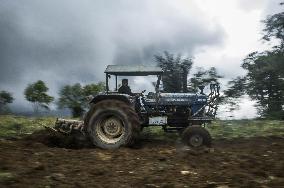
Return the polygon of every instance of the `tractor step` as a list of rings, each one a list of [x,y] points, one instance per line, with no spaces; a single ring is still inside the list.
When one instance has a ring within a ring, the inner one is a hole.
[[[173,132],[177,132],[183,129],[180,127],[175,127],[173,128],[166,128],[162,129],[166,132],[170,132],[168,133]]]

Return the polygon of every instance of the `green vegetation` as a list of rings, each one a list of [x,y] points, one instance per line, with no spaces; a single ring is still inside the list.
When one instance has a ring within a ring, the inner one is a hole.
[[[213,138],[218,139],[223,139],[221,138],[229,139],[239,137],[244,137],[267,136],[284,136],[284,121],[280,121],[272,120],[274,121],[266,120],[238,120],[224,121],[218,120],[207,126]],[[15,137],[21,137],[32,133],[37,130],[44,129],[44,126],[53,126],[57,118],[52,117],[32,118],[18,116],[4,115],[0,115],[0,138]],[[178,134],[168,133],[164,133],[160,127],[150,127],[144,129],[142,134],[144,138],[155,139],[176,139],[178,136]]]
[[[54,97],[48,95],[47,93],[49,89],[43,81],[39,80],[36,82],[28,85],[25,90],[24,93],[26,100],[32,103],[33,104],[34,112],[37,113],[38,113],[40,108],[49,109],[49,106],[48,106],[54,99]]]
[[[3,90],[4,91],[0,91],[0,113],[4,113],[10,110],[8,108],[7,105],[7,104],[11,103],[15,100],[14,99],[11,93],[8,92]]]
[[[9,183],[16,181],[16,179],[15,175],[11,174],[13,173],[8,172],[4,172],[0,171],[0,183],[4,183],[3,182],[7,183],[11,182]]]
[[[227,139],[239,137],[248,137],[269,136],[284,136],[284,121],[270,120],[230,120],[225,121],[216,121],[214,122],[210,125],[208,125],[208,129],[212,135],[213,138],[225,138]]]
[[[31,134],[33,132],[44,128],[44,125],[49,126],[53,125],[56,119],[56,118],[51,117],[37,118],[30,118],[19,116],[5,115],[1,115],[0,118],[0,138],[13,137],[21,137],[25,135]]]
[[[218,73],[216,68],[215,67],[211,67],[207,70],[201,67],[197,67],[197,71],[190,80],[190,82],[192,89],[193,92],[198,92],[198,90],[199,86],[203,86],[208,87],[211,83],[215,83],[220,84],[219,80],[224,77],[222,76]]]
[[[284,120],[284,70],[283,64],[284,58],[284,12],[282,12],[268,17],[267,19],[263,21],[265,25],[263,40],[268,41],[274,40],[280,42],[270,50],[262,52],[251,52],[243,61],[242,68],[247,71],[245,77],[238,77],[229,82],[229,88],[224,93],[230,105],[239,105],[235,98],[239,98],[245,94],[249,95],[251,99],[255,100],[257,102],[256,106],[259,114],[263,118]]]
[[[98,84],[91,84],[83,86],[79,83],[77,83],[73,85],[66,85],[62,87],[59,93],[59,99],[57,103],[59,109],[67,108],[71,110],[72,112],[72,116],[75,117],[81,117],[88,107],[89,100],[87,99],[91,96],[97,94],[102,91],[104,90],[105,86],[103,82],[99,82]]]
[[[180,54],[176,55],[165,51],[163,55],[155,55],[154,58],[157,63],[164,71],[162,79],[164,92],[197,92],[200,86],[204,86],[204,87],[208,86],[212,83],[220,83],[219,80],[224,77],[220,75],[215,67],[210,67],[209,69],[205,69],[201,67],[197,67],[196,73],[190,78],[190,82],[188,82],[188,75],[192,67],[193,63],[193,58],[182,58]]]
[[[226,120],[222,121],[221,119],[210,124],[206,127],[209,131],[211,135],[214,139],[230,139],[240,137],[248,138],[249,137],[273,136],[284,136],[284,121],[270,120]],[[164,133],[160,127],[151,127],[143,129],[143,137],[149,138],[166,139],[176,139],[178,136],[178,134],[168,133]]]
[[[162,69],[163,69],[164,73],[162,78],[163,84],[163,88],[165,92],[182,92],[180,91],[186,92],[187,90],[187,79],[188,75],[194,61],[190,58],[182,58],[181,55],[175,55],[165,51],[163,55],[156,55],[154,56],[155,60]]]

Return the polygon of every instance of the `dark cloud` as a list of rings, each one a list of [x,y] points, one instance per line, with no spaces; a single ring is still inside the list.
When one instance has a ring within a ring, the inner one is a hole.
[[[153,55],[166,50],[176,53],[182,53],[186,55],[193,55],[194,50],[202,46],[215,45],[222,43],[224,29],[204,16],[203,12],[192,2],[182,1],[166,1],[162,0],[156,1],[147,0],[143,1],[137,0],[103,1],[85,0],[81,1],[69,0],[56,1],[16,0],[10,1],[0,0],[0,89],[11,90],[17,99],[15,103],[19,105],[25,105],[23,91],[27,84],[40,79],[45,81],[51,89],[50,93],[55,96],[62,84],[87,83],[104,80],[103,72],[107,64],[153,63]]]

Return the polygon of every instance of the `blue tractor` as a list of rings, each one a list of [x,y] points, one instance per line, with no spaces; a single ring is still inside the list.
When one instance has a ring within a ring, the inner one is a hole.
[[[203,92],[204,87],[200,87],[200,93],[165,93],[161,88],[161,83],[163,74],[163,70],[159,67],[136,65],[108,65],[105,71],[106,77],[106,91],[92,97],[90,101],[90,108],[84,118],[84,122],[78,124],[80,129],[92,142],[96,146],[106,149],[114,149],[123,146],[132,146],[138,138],[140,133],[144,127],[153,126],[160,126],[165,132],[177,132],[181,133],[182,141],[189,146],[197,148],[203,146],[210,146],[211,142],[211,137],[209,133],[204,127],[204,125],[211,122],[215,117],[217,109],[217,104],[219,97],[219,84],[210,84],[210,92],[207,96]],[[139,93],[133,93],[125,86],[124,90],[118,87],[118,77],[135,76],[148,76],[153,75],[157,76],[157,81],[155,85],[155,92],[150,92],[145,95],[145,90]],[[109,90],[109,84],[112,77],[115,81],[114,86],[114,91]],[[55,128],[62,130],[62,123],[58,122]],[[74,124],[71,123],[74,129]]]

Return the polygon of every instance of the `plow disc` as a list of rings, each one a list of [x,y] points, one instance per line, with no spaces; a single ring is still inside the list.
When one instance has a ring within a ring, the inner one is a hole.
[[[58,118],[55,123],[55,124],[54,128],[50,128],[61,133],[66,134],[79,133],[83,133],[81,134],[85,135],[84,130],[84,123],[83,121],[75,120],[70,120],[62,119]]]
[[[91,144],[84,130],[84,123],[83,121],[75,120],[70,120],[58,118],[55,123],[54,127],[50,127],[46,126],[44,127],[50,132],[54,132],[58,134],[59,132],[61,135],[65,135],[62,137],[64,138],[63,141],[65,143],[66,147],[73,147],[73,146],[77,147],[81,147],[90,146]]]

